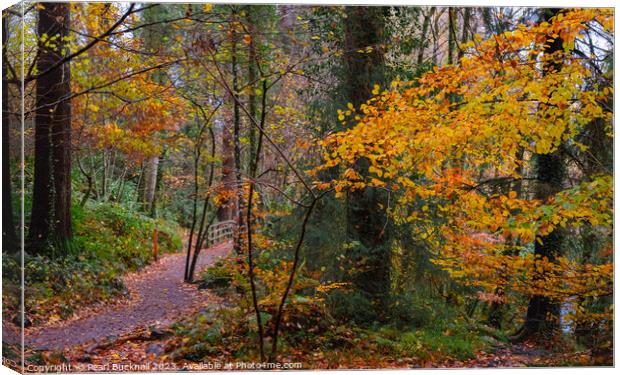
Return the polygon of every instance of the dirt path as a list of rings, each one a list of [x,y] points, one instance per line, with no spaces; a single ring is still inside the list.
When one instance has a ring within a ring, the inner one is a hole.
[[[75,319],[51,325],[46,325],[26,330],[25,339],[26,345],[39,350],[60,349],[117,336],[131,331],[140,326],[165,325],[176,320],[181,316],[195,312],[209,302],[214,302],[217,297],[205,290],[198,290],[196,286],[183,283],[185,253],[166,254],[157,262],[150,265],[140,272],[128,275],[124,278],[131,296],[128,300],[90,312],[84,316],[80,316]],[[197,266],[197,270],[214,263],[217,258],[227,255],[232,248],[230,243],[224,243],[202,251]]]

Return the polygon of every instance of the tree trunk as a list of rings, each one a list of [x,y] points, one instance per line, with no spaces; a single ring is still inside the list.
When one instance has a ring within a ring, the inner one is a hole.
[[[243,218],[242,214],[243,206],[243,190],[241,170],[241,155],[240,140],[241,134],[240,123],[241,119],[240,117],[239,98],[238,93],[239,89],[238,78],[237,34],[233,26],[231,26],[232,31],[231,36],[231,50],[232,72],[233,105],[233,130],[234,152],[236,203],[234,217],[237,229],[233,246],[236,253],[239,254],[242,252],[242,238],[240,230],[243,226]],[[236,13],[233,13],[234,20],[236,21]]]
[[[141,30],[142,36],[146,49],[154,53],[165,51],[168,47],[161,42],[169,37],[173,31],[164,24],[157,24],[157,23],[170,17],[169,11],[169,7],[159,5],[144,10],[142,14],[142,21],[147,24],[154,23],[154,24]],[[142,205],[144,212],[153,216],[155,214],[156,200],[156,192],[160,165],[160,155],[155,155],[148,158],[144,169],[143,186]],[[166,76],[162,71],[156,70],[150,75],[149,79],[161,85],[166,81]]]
[[[536,333],[546,333],[559,328],[559,304],[552,301],[547,297],[538,295],[533,295],[529,302],[524,328],[526,336]],[[562,182],[564,178],[564,170],[563,161],[560,152],[556,151],[554,153],[536,156],[536,168],[539,181],[539,186],[536,192],[536,198],[545,201],[550,197],[554,195],[561,190]],[[547,258],[551,262],[555,260],[559,254],[559,250],[562,245],[563,236],[560,228],[556,228],[553,232],[545,236],[541,236],[535,245],[535,257]]]
[[[384,192],[373,189],[366,189],[349,194],[347,204],[347,233],[350,239],[359,242],[360,246],[352,256],[367,259],[367,269],[359,273],[353,281],[357,288],[363,291],[373,303],[377,317],[382,317],[390,287],[390,256],[389,237],[384,233],[385,211],[387,197]],[[383,52],[380,47],[384,28],[384,9],[379,7],[350,6],[346,8],[347,20],[345,24],[345,50],[349,51],[344,55],[346,69],[345,78],[347,100],[357,107],[371,97],[374,84],[385,84]],[[363,176],[368,174],[368,160],[360,160],[355,166],[358,173]],[[356,51],[369,46],[373,48],[372,53],[360,53]]]
[[[4,82],[2,84],[2,177],[3,192],[2,201],[2,230],[3,250],[12,253],[18,252],[19,243],[15,228],[15,224],[12,203],[12,189],[10,165],[10,120],[9,95],[7,83],[8,75],[7,62],[3,59],[2,70],[2,78]],[[2,19],[2,43],[3,53],[6,49],[8,40],[8,14],[3,14]]]
[[[418,52],[417,61],[417,68],[420,69],[419,67],[423,64],[424,52],[427,45],[427,39],[428,39],[427,35],[430,22],[435,12],[436,7],[431,7],[425,15],[423,22],[421,35],[420,40],[421,40]]]
[[[86,180],[87,184],[87,188],[79,205],[80,207],[84,207],[90,196],[93,188],[93,179],[91,175],[84,169],[80,160],[80,158],[78,155],[77,160],[78,168],[83,175]]]
[[[208,235],[208,227],[212,224],[216,217],[217,216],[212,216],[209,223],[205,226],[207,212],[209,208],[209,203],[211,194],[210,190],[213,184],[215,167],[214,163],[215,155],[215,136],[212,128],[209,128],[209,131],[211,143],[211,161],[208,166],[209,170],[209,175],[207,185],[207,194],[203,202],[203,208],[194,248],[194,252],[191,260],[191,264],[186,271],[186,282],[192,282],[196,263],[204,242]],[[187,258],[189,259],[191,248],[191,242],[189,243]],[[205,121],[208,121],[205,117]]]
[[[125,166],[121,175],[119,178],[119,186],[118,191],[116,197],[113,197],[113,200],[119,203],[122,203],[123,201],[124,192],[127,180],[127,174],[129,171],[129,167]]]
[[[159,197],[165,194],[163,182],[164,174],[164,165],[166,158],[166,153],[167,151],[165,147],[158,159],[155,176],[155,187],[153,193],[153,197],[150,205],[150,209],[149,213],[151,217],[156,218],[157,216],[157,202],[160,201]]]
[[[348,52],[344,54],[346,69],[346,92],[347,98],[354,106],[358,106],[371,98],[374,84],[385,84],[384,59],[380,45],[382,41],[384,28],[384,19],[383,8],[378,7],[352,6],[346,7],[347,21],[345,25],[345,47]],[[361,53],[357,51],[366,47],[372,47],[373,51],[369,53]]]
[[[439,22],[442,16],[445,12],[445,7],[438,12],[436,11],[433,18],[432,27],[433,44],[432,61],[433,65],[438,65],[439,49]]]
[[[480,11],[481,11],[482,19],[485,29],[486,33],[486,37],[487,36],[501,32],[501,31],[494,23],[491,12],[491,8],[487,7],[483,7]]]
[[[191,253],[196,226],[198,211],[198,201],[199,185],[198,178],[200,155],[201,154],[200,149],[203,144],[196,143],[194,151],[194,170],[193,181],[194,187],[192,203],[192,220],[189,233],[188,240],[184,273],[184,281],[189,281],[189,268]]]
[[[102,153],[102,162],[103,166],[102,170],[101,191],[101,196],[104,201],[106,200],[107,189],[108,179],[108,159],[109,151],[105,149],[104,149]]]
[[[448,59],[447,64],[454,64],[455,60],[454,58],[455,54],[456,46],[456,21],[457,23],[456,16],[456,10],[453,6],[448,9]]]
[[[472,8],[466,7],[464,10],[463,18],[462,31],[460,42],[460,44],[465,44],[468,40],[468,35],[471,33],[468,33],[470,26],[471,14]],[[464,50],[460,47],[459,46],[458,53],[458,59],[462,58],[464,54]]]
[[[549,154],[536,155],[536,171],[538,182],[534,198],[545,201],[563,189],[562,185],[565,175],[565,171],[561,148]],[[535,295],[530,298],[523,330],[519,338],[526,338],[538,333],[548,333],[559,328],[559,305],[545,296]],[[560,228],[557,228],[546,236],[540,236],[535,244],[535,256],[554,261],[557,257],[562,244],[563,236]],[[556,38],[545,49],[545,53],[550,54],[563,50],[561,38]],[[558,9],[544,9],[543,19],[547,22],[561,10]],[[560,69],[559,63],[548,63],[543,67],[544,73]]]
[[[142,202],[143,196],[144,177],[145,173],[145,161],[141,161],[140,166],[140,171],[139,175],[138,180],[135,186],[135,201],[137,205]],[[93,180],[96,181],[96,178]]]
[[[255,44],[256,32],[253,17],[253,11],[259,7],[250,7],[246,17],[248,29],[250,32],[251,39],[248,48],[248,79],[251,89],[248,98],[248,109],[251,116],[255,119],[257,118],[257,103],[255,90],[256,86],[257,74],[256,70],[257,58]],[[249,135],[249,155],[248,172],[251,173],[255,158],[255,151],[257,147],[256,142],[256,130],[255,126],[250,125],[248,129]]]
[[[70,179],[71,163],[71,111],[69,101],[64,99],[70,94],[70,70],[67,62],[38,78],[36,87],[35,141],[34,184],[30,230],[29,234],[32,247],[35,252],[41,251],[43,244],[49,241],[53,230],[55,240],[61,247],[71,239],[71,183]],[[39,49],[38,71],[46,71],[62,60],[62,54],[66,47],[65,37],[68,37],[70,4],[66,3],[45,3],[39,11],[38,34],[40,38],[44,34],[51,36],[58,35],[57,48],[53,48],[40,42]]]
[[[221,191],[228,193],[234,190],[235,185],[234,162],[234,151],[232,133],[228,127],[224,126],[222,130],[222,136],[221,140],[222,144],[222,154],[223,156],[221,176]],[[219,222],[230,220],[232,220],[234,211],[235,202],[234,198],[229,195],[227,195],[218,208],[217,215]]]
[[[143,208],[145,212],[151,212],[153,208],[154,203],[157,180],[159,165],[159,156],[151,156],[147,161],[146,168],[145,166],[144,185]]]

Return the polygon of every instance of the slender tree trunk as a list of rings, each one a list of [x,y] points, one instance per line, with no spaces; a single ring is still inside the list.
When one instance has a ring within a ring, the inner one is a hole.
[[[151,212],[153,208],[154,203],[156,186],[157,182],[157,178],[159,166],[159,156],[156,155],[149,158],[146,164],[144,176],[144,187],[143,208],[145,212]]]
[[[485,27],[486,35],[489,36],[500,31],[496,26],[493,21],[491,12],[491,8],[487,7],[483,7],[482,9],[481,7],[482,20]]]
[[[239,99],[238,93],[239,89],[238,78],[237,34],[233,24],[232,28],[231,41],[232,81],[233,97],[233,130],[234,152],[235,178],[236,205],[235,210],[235,219],[237,223],[236,227],[237,229],[234,244],[234,250],[239,255],[242,251],[242,241],[241,229],[243,226],[243,218],[242,214],[243,208],[243,193],[242,176],[240,140],[241,134],[240,124],[241,120],[240,116]],[[233,12],[233,17],[236,21],[236,14]]]
[[[230,98],[233,108],[233,121],[232,132],[229,126],[224,126],[222,132],[222,166],[221,189],[226,195],[226,199],[224,199],[218,208],[217,216],[219,222],[233,220],[236,216],[236,210],[238,205],[236,193],[237,189],[236,173],[235,169],[238,165],[237,160],[237,146],[234,136],[236,130],[239,113],[238,103],[232,98]],[[232,55],[232,60],[233,80],[236,80],[236,51]],[[231,43],[234,47],[234,37],[231,33]],[[236,81],[233,84],[233,90],[235,90]]]
[[[135,199],[136,204],[142,202],[143,196],[144,175],[145,173],[145,163],[146,162],[142,161],[140,167],[140,171],[137,183],[136,182],[135,193],[136,196]],[[96,181],[96,178],[93,180]]]
[[[208,193],[203,202],[203,207],[199,229],[194,247],[194,252],[193,252],[187,280],[189,282],[193,282],[193,279],[198,258],[206,239],[208,235],[208,229],[212,224],[215,218],[215,215],[211,218],[208,224],[206,224],[206,218],[208,210],[209,204],[209,199],[210,197]]]
[[[209,206],[209,196],[208,194],[203,203],[203,207],[199,229],[194,247],[194,253],[193,251],[190,267],[188,273],[188,277],[187,281],[191,283],[193,279],[198,258],[206,239],[208,235],[208,230],[215,219],[215,215],[210,219],[209,223],[206,223],[206,219]]]
[[[460,40],[460,44],[463,44],[467,42],[469,37],[468,38],[469,33],[470,25],[471,14],[472,8],[466,7],[464,10],[463,19],[461,39]],[[458,53],[458,59],[462,58],[464,54],[464,50],[460,47],[459,46]]]
[[[108,158],[107,167],[108,172],[107,176],[107,180],[106,195],[103,197],[105,201],[109,201],[113,200],[113,189],[114,175],[116,168],[116,163],[118,152],[114,150],[111,150]]]
[[[107,192],[108,178],[108,166],[109,154],[109,150],[105,149],[104,148],[102,155],[102,171],[101,188],[101,192],[100,194],[104,202],[106,199]]]
[[[162,184],[164,173],[164,167],[165,157],[167,150],[165,147],[158,159],[155,176],[155,185],[153,191],[153,196],[151,201],[149,213],[151,217],[156,218],[157,216],[157,204],[159,196],[162,196],[164,187]]]
[[[81,161],[79,156],[75,159],[77,159],[78,168],[85,178],[87,183],[87,188],[82,199],[80,203],[80,207],[84,207],[90,196],[92,192],[93,188],[93,177],[84,169]]]
[[[457,19],[456,12],[456,8],[450,7],[448,10],[448,59],[447,64],[454,64],[455,60],[456,44],[456,25]]]
[[[206,215],[209,207],[210,193],[215,174],[215,164],[214,164],[216,148],[216,144],[215,135],[212,127],[208,127],[211,143],[211,155],[209,167],[209,174],[207,188],[208,193],[204,199],[203,208],[198,233],[196,237],[196,243],[194,247],[194,251],[189,269],[187,273],[187,281],[192,283],[195,268],[197,260],[208,232],[208,228],[212,223],[216,216],[213,216],[205,229],[205,225]],[[209,122],[210,118],[204,117],[205,121]]]
[[[432,27],[433,42],[433,46],[432,59],[433,65],[437,65],[439,56],[439,22],[442,16],[445,12],[445,7],[438,12],[436,12],[433,18]]]
[[[248,108],[250,115],[256,118],[257,116],[257,104],[255,88],[256,84],[257,74],[256,70],[257,58],[255,44],[256,33],[255,32],[255,28],[252,11],[257,8],[250,7],[246,17],[249,30],[251,34],[250,42],[248,48],[248,80],[251,86],[250,92],[248,96]],[[249,131],[249,145],[250,149],[249,153],[249,170],[251,170],[256,156],[255,151],[257,146],[256,143],[256,130],[254,126],[249,126],[248,133]]]
[[[436,7],[430,7],[430,8],[424,17],[422,28],[421,36],[420,38],[421,44],[418,50],[417,63],[418,67],[422,65],[424,57],[424,53],[428,42],[428,37],[427,35],[430,22],[435,12]]]
[[[301,226],[300,232],[294,252],[292,268],[286,287],[279,304],[277,312],[275,316],[274,331],[270,356],[270,362],[274,362],[276,359],[278,348],[278,336],[279,332],[285,305],[288,296],[292,288],[295,279],[296,273],[300,259],[300,253],[303,243],[308,222],[317,203],[320,197],[315,197],[306,211]]]
[[[196,225],[197,219],[198,190],[199,188],[198,179],[198,175],[200,155],[200,144],[196,144],[198,145],[194,151],[194,189],[192,211],[192,221],[189,234],[187,248],[185,267],[184,274],[184,280],[189,282],[189,268],[191,252]]]
[[[222,159],[223,157],[221,172],[221,190],[228,194],[234,191],[235,185],[234,164],[234,154],[233,139],[231,129],[225,125],[222,130],[221,145],[222,143]],[[217,213],[218,221],[222,222],[223,221],[232,220],[234,211],[235,201],[234,197],[227,195],[226,199],[219,205]]]
[[[264,334],[262,318],[260,312],[255,278],[254,265],[254,256],[252,224],[253,224],[252,212],[253,208],[253,195],[255,187],[254,181],[257,174],[257,167],[260,161],[260,157],[262,149],[263,133],[260,132],[255,156],[250,165],[250,170],[249,174],[251,179],[247,202],[246,215],[246,225],[248,252],[248,275],[250,282],[253,305],[257,322],[259,347],[261,361],[265,360],[264,339]],[[262,91],[260,128],[264,130],[267,108],[266,109],[267,92],[268,88],[266,80],[262,79]],[[277,329],[274,335],[274,341],[277,341]],[[276,345],[274,350],[278,350]],[[275,356],[275,351],[271,354]]]
[[[119,185],[118,192],[115,198],[114,199],[115,201],[120,203],[123,202],[123,197],[127,179],[127,174],[129,171],[129,167],[125,166],[121,175],[119,178]]]

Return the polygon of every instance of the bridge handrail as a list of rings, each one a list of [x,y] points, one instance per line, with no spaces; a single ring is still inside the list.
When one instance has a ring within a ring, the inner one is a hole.
[[[236,221],[232,220],[228,220],[212,224],[208,229],[207,242],[208,240],[208,246],[212,246],[219,243],[229,240],[233,239],[234,233],[234,229],[236,225]]]

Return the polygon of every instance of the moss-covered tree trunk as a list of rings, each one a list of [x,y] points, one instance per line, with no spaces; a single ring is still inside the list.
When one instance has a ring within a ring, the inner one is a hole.
[[[48,72],[37,78],[36,91],[34,185],[30,228],[29,234],[32,251],[37,252],[41,251],[44,243],[53,240],[58,245],[66,244],[72,237],[71,222],[71,110],[69,101],[65,99],[71,93],[70,84],[70,70],[68,62],[62,63],[63,51],[67,48],[65,38],[69,35],[70,3],[45,3],[40,10],[37,31],[39,36],[59,36],[54,46],[41,41],[39,45],[38,72]]]

